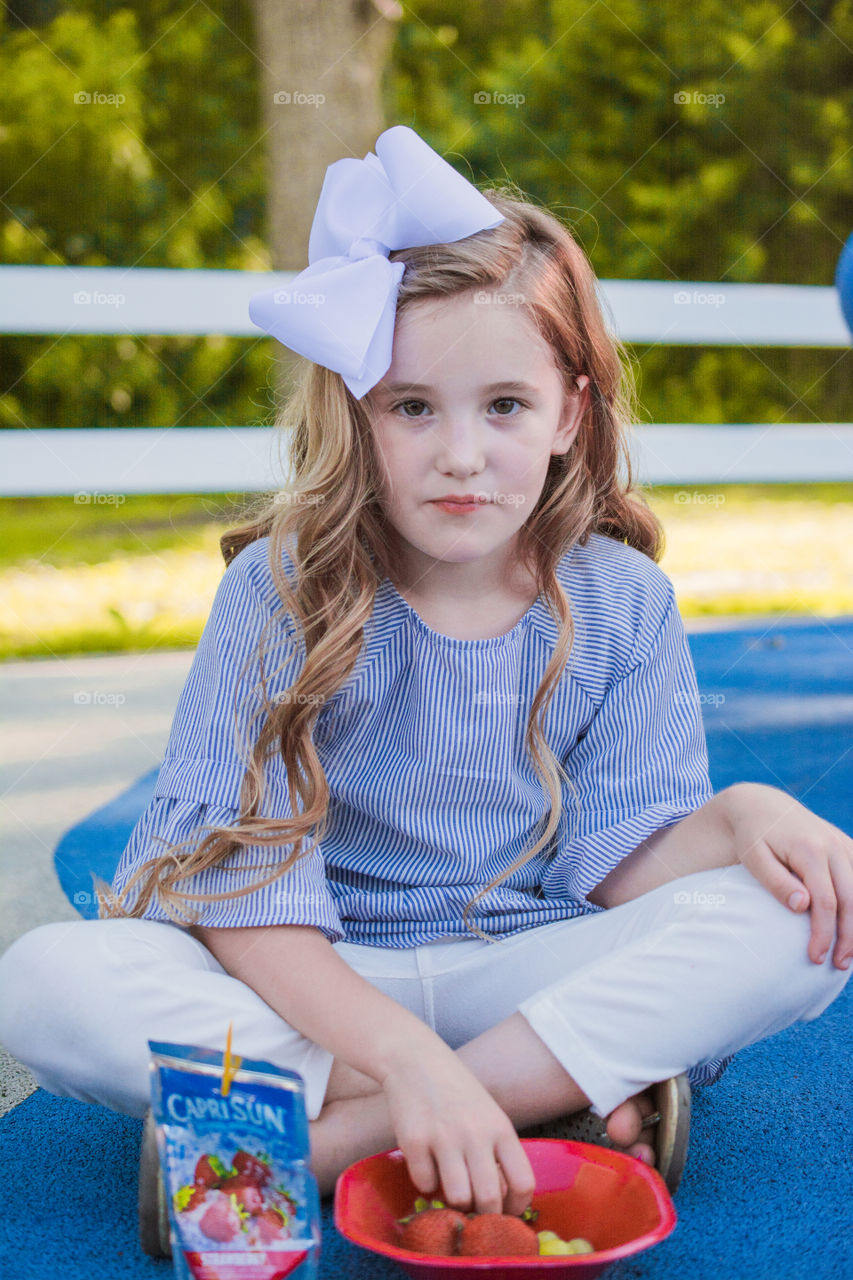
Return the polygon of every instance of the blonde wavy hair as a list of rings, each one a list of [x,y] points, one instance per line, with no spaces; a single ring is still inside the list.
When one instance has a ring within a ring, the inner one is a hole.
[[[236,898],[273,883],[322,842],[331,793],[311,735],[319,711],[348,678],[360,653],[378,587],[385,576],[402,581],[400,549],[379,500],[383,478],[373,438],[368,405],[353,398],[339,373],[305,360],[275,422],[286,433],[292,480],[245,524],[220,539],[226,564],[253,541],[268,536],[269,563],[281,604],[260,638],[262,724],[254,745],[247,744],[248,762],[241,786],[239,816],[232,826],[199,828],[205,838],[175,844],[141,864],[118,898],[103,880],[98,884],[101,917],[142,917],[155,892],[166,913],[178,922],[178,904]],[[534,698],[526,727],[525,746],[551,803],[543,831],[533,845],[467,903],[462,920],[483,940],[497,941],[467,919],[477,901],[537,854],[556,832],[562,812],[561,778],[572,784],[545,739],[542,723],[575,639],[568,599],[555,573],[564,553],[596,532],[623,541],[657,561],[663,552],[663,528],[634,485],[626,433],[636,419],[636,386],[627,351],[604,324],[592,265],[566,225],[510,184],[481,191],[504,217],[504,222],[456,242],[393,251],[389,259],[406,263],[397,301],[398,316],[419,301],[489,289],[522,296],[522,307],[550,348],[568,394],[576,392],[575,376],[583,372],[590,378],[589,397],[578,434],[567,454],[552,455],[540,499],[518,533],[517,558],[532,574],[560,629],[557,645]],[[263,864],[272,874],[235,891],[201,895],[180,889],[178,884],[253,845],[277,850],[293,845],[287,857]],[[287,695],[269,700],[263,658],[270,630],[280,638],[285,617],[298,624],[306,658]],[[292,817],[273,820],[263,817],[264,760],[279,752],[286,768]],[[297,581],[292,589],[284,568],[283,551],[296,546]],[[128,911],[123,901],[141,880],[138,898]],[[314,832],[313,843],[303,851],[302,842]]]

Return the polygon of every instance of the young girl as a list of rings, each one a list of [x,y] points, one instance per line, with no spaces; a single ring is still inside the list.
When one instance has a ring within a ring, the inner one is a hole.
[[[671,583],[659,567],[662,529],[632,484],[625,438],[634,394],[622,348],[604,324],[589,261],[561,221],[506,187],[479,192],[405,126],[387,130],[366,160],[343,159],[328,170],[311,235],[310,264],[290,289],[253,300],[253,318],[309,360],[280,421],[288,429],[292,479],[256,523],[222,539],[227,567],[182,695],[153,800],[137,824],[97,920],[44,925],[25,934],[3,956],[0,1037],[46,1089],[142,1117],[149,1106],[148,1038],[222,1047],[229,1019],[238,1053],[296,1069],[305,1079],[313,1165],[324,1194],[355,1158],[400,1145],[417,1188],[467,1210],[522,1212],[535,1188],[518,1131],[589,1106],[615,1145],[654,1163],[654,1086],[684,1074],[694,1088],[716,1081],[736,1050],[821,1013],[843,990],[853,939],[853,841],[777,789],[747,782],[713,794],[693,666]]]

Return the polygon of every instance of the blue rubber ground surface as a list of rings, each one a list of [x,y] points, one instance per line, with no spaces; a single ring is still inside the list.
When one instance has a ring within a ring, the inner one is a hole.
[[[617,1264],[606,1273],[615,1280],[652,1277],[680,1280],[741,1280],[749,1275],[832,1280],[853,1275],[853,1030],[853,985],[818,1018],[741,1051],[718,1083],[696,1093],[689,1163],[675,1200],[680,1222],[670,1238],[636,1260]],[[740,780],[762,781],[785,789],[822,816],[853,835],[853,620],[830,619],[691,634],[715,790]],[[17,1277],[168,1277],[172,1263],[148,1260],[137,1245],[136,1180],[141,1121],[38,1091],[0,1121],[4,1211],[0,1217],[0,1268]],[[109,880],[128,835],[153,788],[155,770],[65,836],[55,855],[62,887],[84,916],[97,915],[90,902],[92,870]],[[333,1228],[330,1199],[324,1201],[321,1276],[368,1280],[405,1274],[396,1267],[348,1244]]]

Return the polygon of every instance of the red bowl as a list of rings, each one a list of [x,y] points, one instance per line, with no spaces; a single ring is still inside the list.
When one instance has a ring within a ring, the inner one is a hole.
[[[490,1276],[492,1280],[517,1280],[523,1271],[525,1280],[548,1280],[571,1272],[573,1279],[598,1275],[607,1265],[656,1245],[673,1231],[677,1218],[671,1197],[659,1173],[632,1156],[593,1144],[557,1139],[520,1139],[534,1171],[536,1188],[531,1205],[540,1214],[532,1225],[536,1231],[552,1230],[565,1240],[584,1236],[596,1251],[585,1255],[487,1258],[453,1257],[421,1254],[398,1247],[397,1219],[412,1213],[415,1199],[422,1195],[412,1183],[402,1151],[398,1148],[360,1160],[344,1171],[336,1182],[333,1220],[338,1231],[356,1245],[397,1261],[410,1276],[427,1280],[437,1277]]]

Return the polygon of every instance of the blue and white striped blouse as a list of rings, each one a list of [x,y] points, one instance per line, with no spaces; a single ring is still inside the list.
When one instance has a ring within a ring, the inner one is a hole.
[[[379,587],[356,668],[319,714],[313,737],[331,792],[327,831],[319,847],[271,885],[236,899],[200,904],[199,923],[214,926],[290,923],[316,926],[327,938],[403,949],[439,938],[472,936],[461,916],[473,895],[528,847],[548,803],[523,747],[528,711],[556,643],[558,627],[541,597],[511,630],[494,638],[464,640],[437,633],[385,578]],[[617,540],[596,533],[564,555],[557,569],[576,621],[574,648],[546,715],[546,736],[572,782],[563,786],[564,815],[548,847],[478,902],[470,917],[489,935],[508,936],[533,926],[599,911],[585,896],[643,839],[706,803],[713,795],[694,670],[670,578],[649,557]],[[112,884],[119,891],[137,866],[163,848],[156,836],[174,843],[192,836],[200,825],[235,822],[245,758],[236,731],[249,735],[258,667],[252,656],[263,625],[280,606],[267,560],[268,538],[244,548],[223,576],[179,703],[154,796],[131,835]],[[254,845],[183,885],[204,893],[242,887],[270,873],[235,870],[234,863],[271,863],[275,851]],[[267,665],[270,695],[286,693],[304,656],[303,644],[288,667],[282,642],[295,631],[288,618],[268,650]],[[283,761],[271,760],[265,817],[291,815]],[[170,920],[155,900],[146,908],[146,919]],[[234,723],[235,693],[241,702],[238,727]]]

